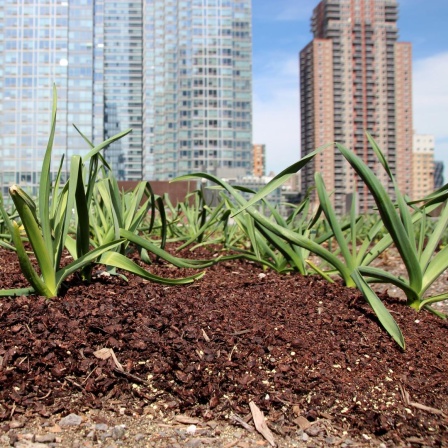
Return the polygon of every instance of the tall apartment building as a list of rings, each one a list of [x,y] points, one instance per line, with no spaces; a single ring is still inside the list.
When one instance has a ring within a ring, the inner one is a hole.
[[[262,144],[253,144],[253,176],[262,177],[266,175],[266,145]]]
[[[72,125],[76,124],[84,134],[97,143],[127,128],[133,128],[132,134],[112,145],[104,153],[119,179],[127,180],[152,179],[164,180],[195,171],[216,172],[235,169],[247,174],[252,171],[251,0],[87,0],[72,2],[65,0],[3,0],[0,4],[0,161],[0,183],[5,194],[7,185],[19,183],[35,187],[39,184],[39,172],[50,129],[51,91],[54,82],[58,89],[58,118],[54,151],[55,171],[61,155],[69,156],[89,150]]]
[[[97,50],[93,45],[94,15],[92,5],[88,7],[78,2],[69,6],[68,1],[48,1],[3,0],[0,5],[0,184],[4,187],[3,193],[7,192],[6,186],[16,183],[31,187],[39,185],[40,169],[50,130],[52,91],[53,81],[58,86],[58,120],[54,148],[53,169],[56,170],[61,156],[65,154],[66,160],[73,154],[87,147],[71,124],[76,123],[90,138],[101,139],[104,132],[94,132],[94,105],[92,93],[94,81],[93,70],[93,55]]]
[[[411,44],[397,41],[398,4],[396,0],[322,0],[313,11],[311,26],[314,38],[300,53],[301,129],[301,146],[302,157],[325,143],[338,142],[356,152],[374,171],[393,194],[393,190],[367,141],[364,131],[369,131],[385,154],[398,182],[401,191],[410,195],[412,188],[412,109]],[[357,192],[359,213],[372,209],[373,202],[365,186],[338,152],[327,149],[302,170],[302,191],[305,192],[314,185],[314,173],[318,171],[322,173],[328,191],[334,191],[333,199],[336,210],[342,214],[346,212],[353,192]]]
[[[443,174],[444,168],[444,162],[442,161],[435,161],[434,164],[434,190],[436,190],[440,188],[444,185],[444,178]]]
[[[435,183],[435,166],[434,155],[435,141],[433,135],[414,134],[413,139],[413,155],[412,159],[413,165],[413,173],[412,178],[413,182],[412,195],[412,199],[419,199],[424,197],[433,192]]]

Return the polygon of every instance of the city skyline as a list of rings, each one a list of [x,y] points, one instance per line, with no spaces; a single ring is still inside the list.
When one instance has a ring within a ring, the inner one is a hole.
[[[300,158],[299,52],[312,38],[309,22],[318,0],[303,0],[298,3],[292,0],[253,0],[253,134],[252,143],[266,145],[266,171],[279,171]],[[28,37],[20,54],[21,62],[14,60],[14,51],[9,51],[7,58],[10,81],[31,72],[33,63],[39,62],[39,72],[46,76],[45,84],[21,102],[21,112],[16,106],[19,97],[12,97],[12,85],[6,85],[3,112],[10,123],[3,122],[10,130],[2,135],[8,141],[13,139],[13,121],[29,124],[29,117],[39,117],[39,135],[26,126],[25,132],[19,132],[21,144],[33,148],[21,158],[24,171],[32,158],[40,157],[47,135],[48,111],[52,79],[57,77],[60,115],[67,115],[70,126],[57,128],[56,157],[59,150],[69,156],[81,140],[70,123],[75,122],[83,131],[89,133],[89,126],[93,126],[92,137],[97,142],[104,128],[107,136],[119,130],[117,126],[135,128],[136,121],[116,123],[114,106],[104,108],[98,99],[107,96],[112,98],[118,94],[122,98],[125,92],[98,90],[93,91],[95,100],[84,92],[85,86],[70,83],[68,72],[76,69],[81,74],[91,66],[92,51],[89,42],[83,46],[75,43],[76,37],[71,30],[71,61],[64,55],[65,47],[60,47],[58,56],[46,50],[45,43],[47,30],[41,29],[39,33],[43,32],[38,53],[27,47],[33,41]],[[413,50],[413,88],[414,131],[419,134],[431,134],[435,136],[435,159],[445,163],[445,173],[448,173],[448,132],[445,121],[448,110],[448,85],[445,81],[448,71],[448,39],[444,34],[442,24],[448,8],[441,0],[435,0],[427,5],[421,0],[403,0],[399,2],[400,13],[398,24],[400,41],[412,43]],[[78,21],[82,26],[71,27],[82,37],[87,32],[83,27],[91,19],[75,13],[77,9],[81,10],[83,1],[71,5],[70,21]],[[61,2],[62,9],[57,16],[58,23],[54,35],[61,42],[65,39],[68,2]],[[10,47],[19,36],[15,36],[15,19],[11,17],[5,35]],[[139,129],[135,129],[129,145],[136,156],[140,148]],[[116,67],[123,58],[119,53],[113,53],[114,58],[105,61],[108,67]],[[10,158],[9,163],[16,157],[18,145],[6,148],[5,157]],[[104,51],[100,41],[104,36],[95,32],[95,53]],[[31,33],[28,22],[33,20],[31,12],[22,24],[24,33]],[[44,12],[43,19],[48,21],[53,13]],[[96,0],[96,5],[102,5],[105,0]],[[21,92],[29,91],[24,83]],[[135,93],[129,90],[130,100]],[[15,120],[8,111],[15,112]],[[22,66],[22,72],[14,69]],[[101,71],[94,76],[103,76]],[[97,112],[92,118],[92,110]],[[116,161],[120,157],[118,150]]]
[[[252,172],[252,99],[251,0],[126,0],[119,2],[108,0],[76,0],[70,4],[64,0],[5,0],[0,5],[0,181],[4,193],[12,183],[22,183],[33,193],[39,184],[43,155],[50,130],[51,92],[53,82],[57,86],[58,112],[51,170],[56,173],[62,154],[66,157],[62,177],[64,181],[72,153],[87,154],[88,146],[73,127],[73,123],[95,144],[129,128],[133,130],[131,135],[110,145],[104,155],[119,180],[166,180],[194,172],[205,171],[223,177],[229,172],[247,175]]]
[[[317,6],[319,0],[303,0],[299,3],[292,0],[280,0],[274,3],[268,0],[253,0],[253,60],[254,110],[253,137],[254,143],[266,144],[266,160],[267,172],[272,171],[278,172],[298,160],[300,145],[299,69],[299,51],[311,40],[310,21],[313,9]],[[448,128],[445,123],[448,112],[448,84],[445,80],[448,76],[448,37],[443,30],[443,21],[448,15],[448,3],[441,0],[426,2],[419,0],[400,0],[399,5],[399,40],[403,42],[411,42],[413,47],[413,94],[414,128],[418,134],[433,134],[435,138],[435,159],[444,162],[445,180],[448,172]]]

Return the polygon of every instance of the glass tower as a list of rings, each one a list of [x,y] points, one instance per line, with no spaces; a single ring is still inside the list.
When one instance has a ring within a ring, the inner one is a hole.
[[[168,179],[177,175],[195,171],[205,171],[219,173],[229,169],[241,170],[248,175],[251,170],[251,9],[250,0],[240,1],[218,0],[147,0],[144,15],[145,28],[144,39],[144,80],[145,84],[144,113],[144,147],[149,148],[144,165],[146,178]]]
[[[2,0],[0,4],[0,182],[4,195],[12,182],[35,188],[39,182],[39,172],[50,129],[52,84],[56,84],[58,92],[58,117],[53,159],[55,171],[63,154],[68,162],[72,154],[85,152],[89,149],[72,124],[76,125],[95,144],[125,129],[132,128],[132,133],[106,150],[105,154],[117,177],[124,180],[155,179],[164,180],[195,171],[208,171],[219,175],[231,169],[247,175],[251,172],[252,106],[251,91],[251,0],[50,0],[49,0]]]
[[[54,0],[3,0],[0,4],[0,182],[5,195],[8,185],[18,183],[34,191],[39,182],[41,162],[45,151],[50,131],[52,88],[54,82],[58,89],[58,122],[54,146],[53,169],[56,170],[63,154],[67,161],[72,154],[88,149],[71,123],[75,123],[92,138],[93,118],[93,71],[92,34],[94,19],[92,5],[84,0],[69,6],[68,1]]]

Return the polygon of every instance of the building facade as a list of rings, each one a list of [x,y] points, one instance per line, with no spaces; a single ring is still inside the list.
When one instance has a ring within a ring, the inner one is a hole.
[[[238,169],[250,175],[252,168],[251,153],[252,149],[251,50],[251,0],[146,0],[144,14],[145,29],[144,46],[144,78],[146,85],[144,103],[144,147],[151,147],[145,154],[145,178],[168,179],[178,175],[196,171],[219,172],[219,169]]]
[[[435,161],[434,166],[434,190],[436,190],[440,188],[444,185],[444,177],[443,173],[444,169],[444,165],[443,161]]]
[[[385,154],[402,192],[410,195],[412,188],[412,84],[411,44],[397,41],[398,31],[397,27],[398,7],[396,0],[322,0],[313,11],[311,25],[314,39],[300,52],[301,127],[301,143],[302,157],[324,144],[337,142],[354,151],[371,167],[393,194],[393,189],[366,138],[365,131],[369,131]],[[337,150],[332,148],[324,151],[302,170],[302,192],[309,190],[314,186],[314,173],[318,171],[322,173],[327,189],[334,192],[332,199],[339,214],[347,213],[354,192],[356,192],[359,213],[372,209],[374,203],[366,188]]]
[[[75,123],[92,139],[102,138],[103,132],[94,133],[94,103],[92,93],[94,83],[93,70],[94,50],[93,46],[94,12],[92,7],[88,8],[81,2],[69,6],[68,1],[54,0],[27,1],[23,0],[5,0],[0,3],[0,183],[5,195],[8,185],[17,183],[34,190],[39,184],[41,164],[46,148],[50,131],[53,82],[57,85],[58,103],[57,131],[54,143],[53,171],[57,170],[61,156],[67,161],[72,154],[89,148],[71,124]]]
[[[262,144],[253,144],[253,153],[252,151],[253,159],[253,176],[257,177],[261,177],[266,176],[266,145]]]
[[[413,178],[412,198],[416,200],[426,196],[434,191],[435,179],[435,163],[434,158],[435,140],[433,135],[414,134],[413,139],[413,173],[412,180]]]
[[[119,180],[165,180],[196,171],[216,172],[223,169],[250,174],[252,170],[251,0],[81,0],[74,2],[63,0],[5,0],[0,3],[0,164],[0,182],[4,194],[13,182],[36,188],[39,182],[39,173],[50,130],[52,84],[56,84],[58,92],[58,117],[53,157],[56,171],[61,155],[65,156],[67,164],[72,154],[87,152],[89,148],[72,125],[76,126],[96,144],[130,127],[134,132],[107,148],[105,155]]]

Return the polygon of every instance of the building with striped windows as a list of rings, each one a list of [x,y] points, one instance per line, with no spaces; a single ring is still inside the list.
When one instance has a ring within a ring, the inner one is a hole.
[[[250,174],[252,169],[252,41],[250,0],[76,0],[3,0],[0,4],[0,160],[0,184],[5,195],[10,184],[19,183],[34,191],[39,183],[40,169],[50,130],[52,85],[56,84],[58,92],[58,117],[53,159],[55,172],[61,156],[65,156],[65,171],[72,154],[82,154],[88,151],[88,146],[75,129],[73,123],[96,144],[128,128],[133,128],[132,133],[109,147],[104,153],[119,180],[168,180],[180,175],[197,171],[211,172],[219,175],[220,171]]]
[[[314,10],[311,22],[314,39],[300,52],[301,128],[301,144],[302,156],[327,143],[338,142],[351,149],[367,163],[393,194],[393,188],[367,140],[365,131],[369,131],[385,154],[402,193],[412,195],[412,157],[413,137],[412,114],[412,49],[410,43],[398,42],[398,5],[396,0],[322,0]],[[372,209],[374,203],[366,188],[339,152],[331,147],[320,154],[302,170],[302,191],[305,192],[314,185],[314,172],[321,172],[328,191],[334,192],[332,199],[339,214],[348,212],[352,200],[356,199],[359,212],[366,212]]]

